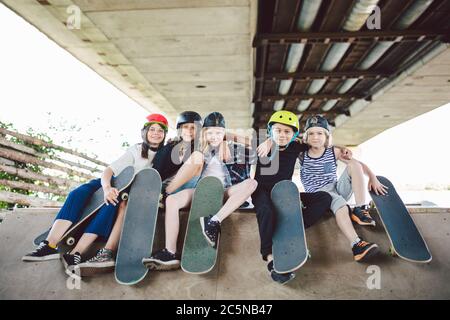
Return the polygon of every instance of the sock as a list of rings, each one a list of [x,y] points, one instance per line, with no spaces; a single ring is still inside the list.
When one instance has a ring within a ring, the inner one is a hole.
[[[355,245],[362,240],[357,236],[357,237],[351,244],[352,249],[354,246]]]
[[[49,243],[48,242],[48,246],[53,249],[56,249],[58,247],[53,245],[52,245]]]
[[[214,215],[211,219],[211,221],[215,221],[221,223],[220,219],[216,216],[218,215]]]
[[[166,248],[167,252],[169,252],[171,254],[175,255],[175,252],[173,252],[170,250]]]

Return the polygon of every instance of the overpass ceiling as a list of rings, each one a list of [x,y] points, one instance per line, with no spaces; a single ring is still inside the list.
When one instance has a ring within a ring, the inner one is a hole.
[[[163,111],[173,124],[178,113],[192,108],[203,115],[215,110],[223,112],[230,128],[251,128],[251,96],[253,76],[252,41],[256,27],[256,2],[248,0],[132,0],[128,1],[114,0],[3,0],[6,5],[49,37],[149,111]],[[74,4],[81,10],[81,25],[79,30],[66,28],[68,17],[75,12],[66,10]]]
[[[334,135],[336,143],[355,145],[361,143],[386,129],[440,106],[450,101],[450,51],[447,44],[450,24],[450,1],[382,0],[370,0],[360,1],[352,0],[306,1],[260,0],[258,10],[257,32],[253,45],[256,50],[254,104],[254,127],[264,127],[274,110],[288,110],[297,113],[302,127],[309,114],[323,114],[335,128]],[[380,7],[381,29],[369,29],[366,20],[372,13],[371,4]]]
[[[6,5],[54,41],[149,111],[163,111],[174,124],[177,113],[191,108],[204,115],[212,111],[222,111],[230,128],[263,128],[273,110],[286,109],[297,113],[302,125],[309,114],[323,113],[334,127],[335,143],[358,144],[389,128],[442,105],[450,101],[450,52],[447,35],[450,28],[450,0],[241,0],[32,0],[0,0]],[[81,29],[68,29],[67,22],[71,13],[66,10],[73,5],[81,9]],[[368,29],[366,21],[372,12],[371,5],[380,7],[381,29]]]

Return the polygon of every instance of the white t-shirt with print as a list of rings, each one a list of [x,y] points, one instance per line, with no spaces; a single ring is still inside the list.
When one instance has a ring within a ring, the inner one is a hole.
[[[225,185],[225,175],[224,168],[221,162],[218,158],[217,156],[214,156],[208,164],[204,171],[203,172],[202,177],[212,176],[216,177],[220,179],[223,185]]]
[[[108,166],[113,170],[114,176],[118,176],[125,168],[129,166],[133,166],[136,173],[140,171],[145,168],[151,168],[153,164],[153,160],[155,156],[156,152],[148,149],[148,159],[142,158],[141,154],[142,144],[140,143],[130,147],[121,157],[113,162]]]

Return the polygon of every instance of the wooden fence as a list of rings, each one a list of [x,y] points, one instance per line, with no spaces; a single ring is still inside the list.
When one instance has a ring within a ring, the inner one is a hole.
[[[63,204],[59,201],[52,200],[57,196],[66,196],[73,188],[86,181],[98,177],[107,164],[77,151],[53,144],[31,136],[0,128],[0,171],[14,176],[14,180],[0,179],[0,184],[10,190],[0,190],[0,201],[20,205],[34,207],[58,207]],[[39,152],[31,146],[45,147],[51,150],[50,154]],[[27,195],[10,191],[14,189],[30,191],[34,195]],[[41,172],[33,172],[23,164],[39,167]],[[20,140],[28,145],[21,144],[13,140]]]

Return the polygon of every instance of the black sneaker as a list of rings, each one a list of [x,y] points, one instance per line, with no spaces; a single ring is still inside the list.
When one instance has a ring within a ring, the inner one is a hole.
[[[96,255],[89,260],[85,262],[79,264],[78,266],[80,270],[80,276],[91,276],[100,273],[104,273],[113,271],[115,267],[115,252],[105,248],[103,248],[97,251]]]
[[[71,275],[76,273],[77,275],[81,274],[79,272],[79,265],[82,261],[82,257],[80,253],[77,252],[74,254],[65,253],[63,256],[62,261],[66,270],[66,274]]]
[[[351,215],[351,219],[358,224],[361,225],[365,226],[366,225],[370,225],[375,226],[375,222],[372,218],[369,213],[369,207],[365,205],[357,207],[355,207],[352,211]]]
[[[272,261],[268,263],[267,267],[272,279],[277,282],[281,284],[285,284],[295,278],[295,274],[291,272],[290,273],[286,273],[280,274],[282,273],[277,273],[274,269],[273,265],[273,261]]]
[[[177,254],[170,253],[166,248],[163,249],[156,252],[148,258],[142,259],[142,263],[151,270],[167,270],[178,269],[180,266],[180,259]]]
[[[44,240],[39,245],[34,251],[22,257],[23,262],[24,261],[45,261],[57,259],[60,259],[60,254],[58,250],[50,247],[48,241]]]
[[[378,251],[378,246],[379,245],[361,240],[356,244],[354,245],[352,249],[355,261],[360,262],[361,262],[366,259],[375,255]]]
[[[208,242],[213,248],[217,248],[217,244],[220,232],[221,232],[220,223],[219,221],[215,221],[211,220],[212,216],[211,215],[207,217],[202,217],[200,218],[200,222],[203,234]]]

